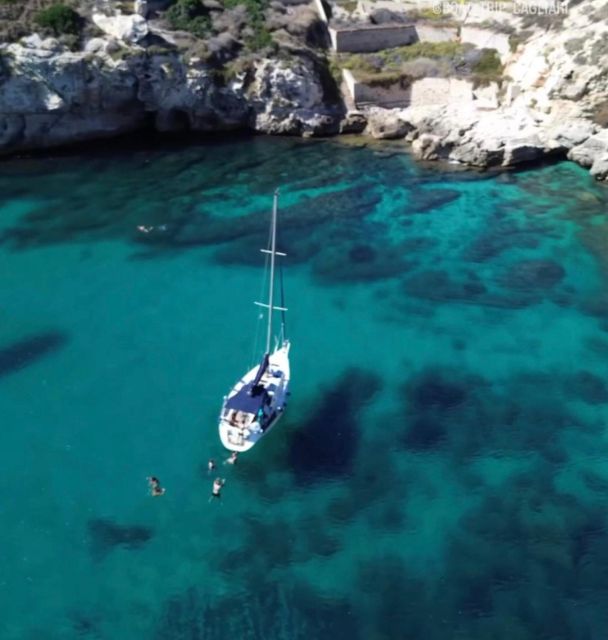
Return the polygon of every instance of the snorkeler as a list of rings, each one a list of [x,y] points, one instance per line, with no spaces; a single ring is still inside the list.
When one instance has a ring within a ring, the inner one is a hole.
[[[147,478],[148,483],[150,488],[151,495],[155,497],[163,495],[165,492],[165,488],[162,488],[157,477],[152,476]]]
[[[226,480],[218,477],[214,480],[212,488],[212,493],[209,499],[209,503],[215,498],[221,498],[221,490],[225,484]]]

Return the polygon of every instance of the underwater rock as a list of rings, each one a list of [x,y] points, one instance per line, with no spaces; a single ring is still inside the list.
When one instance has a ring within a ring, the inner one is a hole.
[[[369,516],[368,521],[371,527],[382,532],[399,532],[403,530],[405,523],[405,514],[402,505],[392,501],[390,502],[385,502],[375,506],[372,510]]]
[[[425,371],[407,384],[406,388],[406,392],[409,399],[417,409],[427,409],[431,408],[443,411],[448,411],[466,401],[467,397],[467,393],[466,388],[457,382],[445,379],[440,372],[430,371]]]
[[[429,622],[435,615],[429,616],[430,611],[436,612],[441,599],[432,600],[427,595],[428,583],[414,574],[398,554],[388,554],[363,560],[359,563],[356,581],[357,588],[363,592],[365,597],[361,599],[362,616],[366,624],[368,638],[418,638],[443,637],[443,634],[436,635],[436,627]]]
[[[539,239],[532,234],[539,230],[521,229],[513,222],[507,221],[504,221],[492,227],[489,231],[485,231],[478,235],[469,246],[465,249],[464,254],[465,259],[475,262],[484,262],[496,257],[506,250],[516,247],[533,249],[539,246]]]
[[[361,504],[358,498],[352,494],[352,491],[332,499],[329,503],[325,512],[325,516],[330,523],[338,525],[345,525],[354,520],[361,509]]]
[[[401,444],[407,449],[422,451],[433,449],[441,445],[446,440],[446,430],[447,426],[444,420],[439,417],[422,415],[411,420],[405,419],[405,428],[402,432],[399,439]]]
[[[359,263],[361,262],[366,263],[374,261],[376,259],[377,255],[376,251],[369,245],[360,244],[352,247],[348,252],[348,257],[351,262],[355,263]]]
[[[112,520],[103,518],[90,519],[87,525],[93,552],[97,557],[102,557],[116,547],[122,547],[132,550],[140,548],[150,540],[153,536],[154,531],[150,527],[139,525],[124,525],[118,524]]]
[[[354,243],[345,253],[344,247],[339,245],[326,244],[313,262],[313,272],[319,281],[326,283],[355,282],[360,281],[383,280],[400,275],[415,266],[416,262],[407,258],[407,254],[401,245],[392,245],[385,244],[381,251],[377,251],[371,244]]]
[[[444,188],[440,189],[417,188],[410,191],[407,196],[406,201],[406,213],[425,213],[439,208],[459,199],[461,195],[460,191],[453,189]]]
[[[297,533],[288,521],[283,519],[269,520],[261,518],[255,515],[245,514],[241,519],[241,525],[245,534],[245,548],[251,549],[249,556],[259,556],[258,560],[262,562],[267,570],[282,566],[289,566],[292,562],[296,549]]]
[[[559,264],[551,260],[525,260],[517,263],[508,269],[502,279],[502,283],[507,287],[512,289],[521,290],[550,289],[562,281],[566,274],[565,269]]]
[[[326,522],[321,515],[316,515],[312,516],[307,516],[299,519],[296,525],[298,536],[305,543],[306,553],[304,560],[308,559],[312,556],[330,557],[339,551],[341,547],[340,540],[327,531]]]
[[[415,374],[402,386],[403,410],[392,419],[400,428],[396,438],[399,446],[405,449],[421,453],[439,451],[460,460],[477,455],[487,447],[498,446],[493,440],[501,418],[495,406],[497,399],[493,397],[490,383],[479,375],[450,368],[427,368]]]
[[[308,484],[328,478],[343,476],[350,471],[358,446],[360,436],[358,432],[359,414],[381,388],[381,380],[375,373],[362,369],[353,368],[348,370],[323,394],[317,407],[312,409],[309,417],[294,434],[289,445],[289,459],[291,468],[297,482],[303,484]]]
[[[158,625],[153,640],[223,640],[227,638],[237,638],[245,640],[280,640],[306,638],[310,639],[333,638],[337,640],[358,640],[362,638],[354,610],[348,600],[335,598],[328,599],[319,594],[307,583],[296,581],[287,584],[282,581],[269,580],[267,575],[262,575],[255,584],[247,585],[236,584],[232,591],[223,597],[212,600],[199,589],[191,588],[179,595],[171,598],[164,604]]]
[[[260,267],[261,263],[259,254],[251,247],[265,247],[268,241],[267,234],[262,234],[237,239],[224,245],[214,252],[213,258],[218,264],[227,265],[237,264]],[[280,239],[280,250],[288,255],[290,265],[306,262],[318,253],[322,246],[323,238],[312,233],[302,234],[298,229],[285,231],[281,230]]]
[[[308,233],[317,226],[339,220],[342,225],[349,219],[362,218],[371,213],[381,198],[380,194],[365,185],[361,185],[311,197],[305,197],[295,204],[281,208],[281,234],[286,233],[290,237],[290,232],[301,234],[301,229],[306,228]],[[237,217],[220,217],[205,213],[196,213],[175,224],[172,228],[157,238],[149,238],[149,234],[140,234],[137,238],[138,242],[147,243],[151,241],[169,246],[190,246],[220,243],[253,236],[261,238],[267,232],[268,218],[266,210]]]
[[[566,382],[565,387],[565,391],[591,405],[608,403],[608,385],[603,378],[588,371],[580,371],[569,378]]]
[[[67,341],[67,334],[57,331],[49,331],[26,338],[19,341],[8,346],[0,348],[0,377],[14,373],[32,364],[64,346]]]
[[[582,312],[589,315],[604,318],[608,318],[608,293],[599,292],[601,293],[590,296],[584,298],[579,305]],[[607,350],[606,349],[608,355],[608,348]]]
[[[480,304],[484,302],[479,298],[486,293],[486,286],[473,274],[468,274],[465,282],[458,282],[451,279],[446,271],[436,270],[423,270],[404,280],[403,287],[408,296],[437,301],[469,301]]]

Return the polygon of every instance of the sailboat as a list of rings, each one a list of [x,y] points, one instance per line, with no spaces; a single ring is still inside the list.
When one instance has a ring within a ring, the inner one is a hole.
[[[258,365],[249,370],[232,388],[224,400],[219,419],[219,436],[224,447],[234,452],[244,452],[250,449],[278,422],[286,406],[290,376],[290,365],[289,361],[290,341],[286,338],[285,323],[285,309],[283,299],[280,306],[275,306],[275,272],[276,258],[287,255],[276,250],[276,240],[278,201],[278,190],[274,192],[269,248],[260,250],[270,256],[270,267],[267,303],[258,302],[254,304],[266,309],[267,317],[267,327],[265,351]],[[273,317],[275,311],[280,311],[282,318],[279,335],[273,343]],[[283,297],[282,278],[281,280],[281,297]]]

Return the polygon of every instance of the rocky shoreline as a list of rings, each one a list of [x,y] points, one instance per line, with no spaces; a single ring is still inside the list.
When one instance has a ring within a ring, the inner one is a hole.
[[[137,45],[141,20],[135,25],[101,24],[107,33],[89,39],[82,51],[72,51],[58,39],[31,35],[15,43],[0,45],[0,155],[117,136],[147,128],[160,132],[246,131],[275,135],[324,136],[360,132],[377,139],[403,139],[410,144],[414,156],[422,160],[443,160],[473,167],[506,167],[552,158],[568,158],[587,168],[596,179],[608,179],[608,130],[597,116],[608,103],[608,47],[604,45],[607,18],[593,26],[593,15],[587,10],[584,26],[575,6],[560,33],[544,31],[514,50],[505,63],[505,85],[487,89],[496,96],[494,108],[477,99],[461,104],[385,109],[371,106],[361,110],[348,109],[340,96],[323,55],[307,47],[286,49],[277,58],[259,57],[227,76],[199,57],[168,50],[158,51]],[[570,28],[590,27],[589,35],[579,50],[572,51]]]
[[[328,101],[322,77],[314,58],[302,56],[287,61],[263,60],[230,80],[218,79],[215,69],[195,58],[187,59],[175,53],[155,54],[134,50],[129,55],[118,58],[112,55],[112,41],[99,38],[92,39],[83,52],[71,52],[55,39],[33,35],[0,50],[0,153],[4,154],[123,134],[151,125],[158,132],[183,131],[223,131],[240,129],[270,134],[297,135],[326,135],[338,133],[344,116],[343,105]]]

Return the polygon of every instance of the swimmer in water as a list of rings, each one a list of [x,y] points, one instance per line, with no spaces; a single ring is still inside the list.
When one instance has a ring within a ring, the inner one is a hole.
[[[225,464],[232,464],[232,465],[236,464],[238,456],[238,452],[234,451],[233,451],[230,456],[225,462]]]
[[[209,502],[211,502],[214,498],[221,499],[221,491],[226,481],[219,477],[214,480],[212,489],[212,493],[210,497]]]
[[[216,465],[214,459],[210,459],[208,462],[208,473],[212,473],[210,472],[216,469]]]
[[[150,492],[153,497],[161,496],[165,493],[165,489],[161,487],[160,482],[156,477],[152,476],[147,478],[150,489]]]

